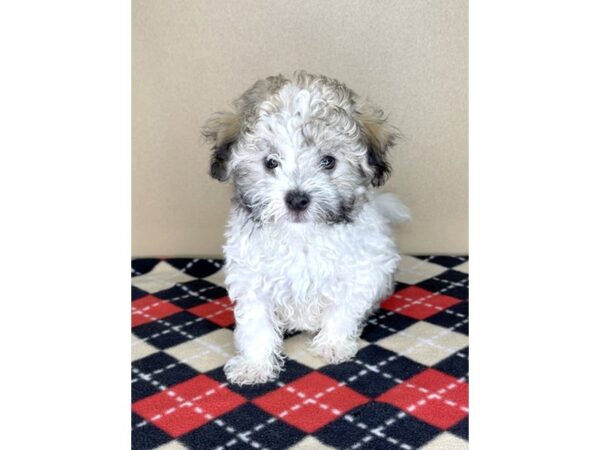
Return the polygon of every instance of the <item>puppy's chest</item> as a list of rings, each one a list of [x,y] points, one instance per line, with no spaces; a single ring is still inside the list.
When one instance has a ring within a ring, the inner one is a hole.
[[[334,230],[330,227],[311,227],[284,226],[259,228],[250,233],[229,233],[228,242],[225,248],[227,257],[252,270],[275,295],[284,293],[298,301],[303,301],[318,294],[325,288],[338,280],[355,258],[357,242],[346,235],[349,230],[340,229]]]
[[[340,262],[337,253],[314,244],[305,243],[295,246],[285,246],[277,254],[278,260],[271,260],[268,267],[262,266],[267,272],[262,272],[270,289],[270,300],[275,313],[283,327],[289,329],[316,331],[320,328],[320,324],[323,311],[330,303],[331,291],[339,281]]]
[[[262,266],[260,270],[263,276],[270,278],[274,288],[290,290],[297,297],[301,298],[308,294],[313,294],[327,284],[334,282],[337,274],[344,262],[340,260],[339,249],[335,248],[333,243],[324,243],[320,240],[292,237],[291,239],[281,241],[270,248],[257,247],[256,252],[260,257],[256,264]]]

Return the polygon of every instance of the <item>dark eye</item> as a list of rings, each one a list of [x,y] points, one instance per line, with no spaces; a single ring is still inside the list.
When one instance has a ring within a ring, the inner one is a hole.
[[[264,164],[267,169],[272,170],[277,167],[278,167],[279,164],[278,161],[272,158],[267,157],[264,161]]]
[[[336,161],[334,157],[327,155],[322,158],[320,162],[320,167],[324,169],[329,170],[333,169],[335,166]]]

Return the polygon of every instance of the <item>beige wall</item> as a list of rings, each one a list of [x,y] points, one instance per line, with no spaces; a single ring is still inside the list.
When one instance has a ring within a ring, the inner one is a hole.
[[[199,127],[212,112],[227,108],[231,101],[258,78],[279,73],[289,74],[299,68],[337,78],[381,106],[406,137],[406,141],[394,149],[394,174],[384,189],[397,193],[412,211],[413,221],[397,230],[401,251],[417,253],[464,253],[468,251],[467,56],[467,0],[426,1],[422,0],[295,0],[247,1],[187,0],[133,0],[133,73],[132,238],[134,255],[219,255],[228,204],[229,186],[214,181],[207,175],[209,151],[200,141]]]

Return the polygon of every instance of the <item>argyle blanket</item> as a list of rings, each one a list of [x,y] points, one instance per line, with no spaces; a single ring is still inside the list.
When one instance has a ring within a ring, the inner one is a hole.
[[[468,434],[468,258],[463,256],[403,256],[394,292],[370,318],[361,336],[359,352],[351,361],[336,365],[328,365],[308,352],[309,336],[302,333],[288,336],[284,341],[285,369],[276,381],[260,386],[240,387],[227,383],[222,366],[234,353],[232,334],[234,323],[230,300],[223,286],[223,260],[191,258],[133,259],[132,264],[132,445],[134,449],[322,449],[467,449]]]

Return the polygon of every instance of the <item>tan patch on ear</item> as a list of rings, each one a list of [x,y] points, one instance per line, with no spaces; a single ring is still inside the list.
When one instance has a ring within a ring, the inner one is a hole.
[[[394,145],[396,140],[400,135],[396,129],[387,123],[382,110],[366,102],[356,108],[356,118],[358,121],[368,148],[367,159],[367,164],[373,174],[371,182],[373,186],[379,186],[383,185],[391,172],[391,168],[388,161],[387,155],[388,149]]]
[[[375,151],[384,154],[388,148],[393,146],[399,135],[398,131],[387,123],[383,111],[373,106],[368,105],[364,105],[357,110],[357,118],[360,123],[369,145]]]
[[[240,133],[241,126],[241,122],[238,115],[230,112],[220,112],[215,114],[210,118],[202,129],[202,133],[209,142],[213,145],[212,149],[213,151],[210,166],[210,175],[214,178],[220,181],[226,181],[229,177],[229,162],[231,154],[231,146],[237,139]]]
[[[241,126],[241,122],[239,117],[237,114],[230,112],[220,112],[214,114],[206,123],[202,131],[203,135],[212,143],[215,148],[219,148],[232,142],[235,141],[240,132]]]

